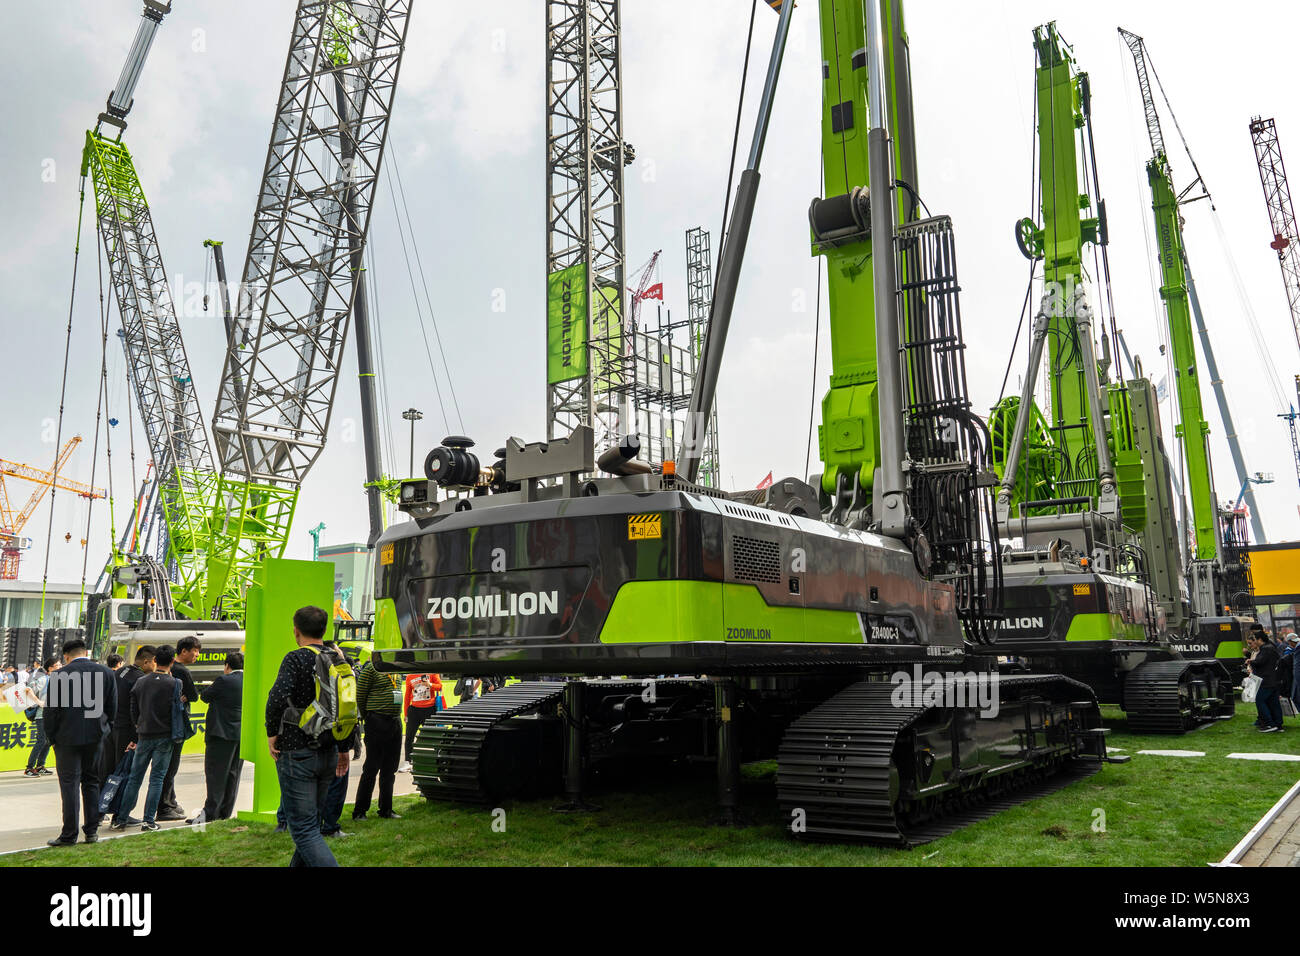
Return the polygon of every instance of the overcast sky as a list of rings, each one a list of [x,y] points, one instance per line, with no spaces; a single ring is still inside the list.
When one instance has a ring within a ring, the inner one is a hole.
[[[1205,202],[1187,207],[1186,241],[1249,466],[1277,479],[1257,492],[1270,539],[1300,538],[1297,481],[1288,438],[1228,263],[1231,253],[1289,402],[1299,362],[1247,127],[1254,114],[1276,117],[1283,148],[1300,157],[1300,118],[1291,78],[1298,13],[1287,3],[1240,2],[1226,18],[1221,3],[1188,2],[1172,17],[1166,4],[924,0],[908,7],[919,145],[919,189],[929,208],[955,218],[972,397],[981,409],[996,401],[1025,291],[1026,268],[1011,229],[1030,209],[1034,58],[1030,31],[1053,16],[1092,80],[1094,118],[1119,323],[1153,379],[1163,377],[1144,164],[1149,154],[1129,53],[1116,37],[1119,24],[1142,35],[1214,199],[1223,236]],[[447,433],[464,431],[492,450],[508,436],[544,437],[544,3],[538,0],[461,4],[415,0],[386,164],[400,171],[424,274],[408,275],[391,190],[381,182],[372,223],[373,276],[391,433],[385,442],[386,472],[406,472],[409,434],[400,410],[413,405],[426,413],[416,430],[416,460]],[[0,424],[0,457],[49,468],[52,462],[77,221],[79,161],[84,137],[116,79],[138,23],[140,0],[81,0],[36,4],[7,1],[3,62],[8,78],[0,152],[0,300],[3,304],[5,408]],[[295,5],[287,0],[176,0],[153,48],[126,131],[175,287],[204,277],[204,238],[224,239],[230,273],[240,274]],[[819,191],[820,53],[813,2],[797,9],[764,160],[762,184],[719,393],[722,472],[727,486],[752,487],[767,473],[803,475],[811,396],[817,263],[808,255],[807,205]],[[684,310],[684,231],[704,224],[717,239],[750,3],[745,0],[623,0],[624,131],[638,155],[626,178],[628,274],[660,248],[668,307]],[[365,539],[366,526],[354,349],[348,349],[328,447],[303,488],[288,556],[310,557],[309,529],[324,521],[326,543]],[[88,205],[73,327],[64,433],[86,437],[66,473],[90,480],[99,361],[98,280]],[[137,414],[127,394],[122,351],[114,339],[108,351],[115,515],[120,530],[132,496],[128,424]],[[209,420],[220,375],[224,338],[216,305],[181,319],[198,393]],[[62,493],[53,508],[50,579],[80,580],[87,506]],[[411,291],[428,286],[461,415],[452,405],[430,325],[437,371],[430,369]],[[1235,498],[1237,487],[1212,396],[1206,394],[1219,495]],[[743,140],[747,141],[775,16],[761,6]],[[45,504],[24,531],[35,539],[21,577],[41,578],[50,508]],[[95,505],[89,548],[91,582],[108,552],[108,508]],[[1164,128],[1179,186],[1192,174],[1168,117]],[[819,402],[829,369],[824,306],[821,357],[815,392]],[[95,484],[107,486],[102,439]],[[137,424],[136,475],[147,459]],[[1026,363],[1022,339],[1010,389]],[[10,498],[24,499],[28,489],[10,479]]]

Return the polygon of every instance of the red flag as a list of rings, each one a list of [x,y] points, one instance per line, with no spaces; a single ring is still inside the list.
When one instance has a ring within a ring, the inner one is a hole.
[[[664,294],[663,283],[659,282],[649,286],[645,290],[639,297],[641,299],[653,299],[664,300]]]
[[[773,473],[770,471],[760,482],[756,487],[756,491],[770,487],[773,483]]]

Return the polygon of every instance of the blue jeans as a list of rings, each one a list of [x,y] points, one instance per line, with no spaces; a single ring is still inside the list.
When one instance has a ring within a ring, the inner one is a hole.
[[[44,719],[41,717],[34,720],[36,732],[32,751],[27,762],[27,769],[43,768],[51,745],[44,731]]]
[[[321,811],[337,767],[338,753],[334,746],[314,750],[306,748],[282,752],[276,763],[281,793],[281,809],[295,845],[295,851],[289,866],[333,867],[338,865],[321,833]]]
[[[121,802],[113,822],[117,824],[128,819],[134,808],[145,773],[152,763],[143,817],[144,822],[154,823],[165,778],[176,743],[167,735],[154,736],[141,736],[137,743],[130,776],[123,790]]]
[[[329,835],[337,832],[341,829],[340,820],[346,797],[348,783],[350,774],[346,774],[341,777],[334,777],[330,782],[325,799],[322,805],[320,826],[322,834]]]
[[[331,781],[321,808],[320,821],[322,835],[331,835],[341,830],[340,819],[345,800],[350,773],[340,777],[336,777]],[[283,798],[276,814],[277,827],[287,828]]]
[[[1283,718],[1280,699],[1280,691],[1276,688],[1268,688],[1260,687],[1257,692],[1256,702],[1263,727],[1271,727],[1283,728]]]

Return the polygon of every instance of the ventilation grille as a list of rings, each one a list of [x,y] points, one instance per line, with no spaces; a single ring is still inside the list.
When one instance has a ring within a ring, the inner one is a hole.
[[[763,509],[727,504],[723,506],[727,512],[736,516],[769,523],[777,523],[788,526],[793,526],[792,520],[785,515]]]
[[[781,571],[780,546],[776,543],[736,535],[732,537],[732,556],[733,572],[736,579],[750,581],[768,583],[781,583]]]

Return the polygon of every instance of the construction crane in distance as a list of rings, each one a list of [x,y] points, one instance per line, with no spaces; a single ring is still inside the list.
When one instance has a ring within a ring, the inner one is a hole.
[[[1186,324],[1193,318],[1239,485],[1245,486],[1252,530],[1257,544],[1267,540],[1250,484],[1248,471],[1200,304],[1182,236],[1181,206],[1205,198],[1213,209],[1213,199],[1173,113],[1155,70],[1150,64],[1143,38],[1119,27],[1119,33],[1133,55],[1153,157],[1148,164],[1148,176],[1153,192],[1153,208],[1157,202],[1170,207],[1163,216],[1157,208],[1157,241],[1161,246],[1162,292],[1169,320],[1171,344],[1175,345],[1175,370],[1184,381],[1177,382],[1182,431],[1205,429],[1204,436],[1184,434],[1189,472],[1201,456],[1198,448],[1205,447],[1208,456],[1208,425],[1200,410],[1199,381],[1184,373],[1190,367],[1194,374],[1195,352]],[[1175,192],[1151,81],[1160,89],[1195,175],[1183,190]],[[1197,474],[1188,476],[1203,485],[1209,481],[1208,461],[1203,482]],[[1168,241],[1160,232],[1170,222]],[[1192,488],[1193,505],[1197,505],[1197,487]],[[1199,533],[1209,548],[1205,530]],[[1217,501],[1209,501],[1209,508],[1217,508]],[[1178,253],[1172,260],[1165,253]],[[1191,194],[1199,186],[1200,194]]]
[[[1250,131],[1273,235],[1270,246],[1277,254],[1294,331],[1300,346],[1300,258],[1296,253],[1297,231],[1295,214],[1274,119],[1255,116],[1250,123]],[[1300,481],[1300,436],[1297,432],[1297,405],[1292,403],[1288,412],[1278,415],[1288,422],[1294,463]],[[1296,395],[1300,398],[1300,374],[1295,377]]]
[[[656,250],[641,271],[637,284],[628,288],[632,298],[632,326],[634,330],[641,328],[640,317],[641,307],[644,300],[652,298],[663,301],[664,291],[662,281],[653,282],[663,250]]]
[[[45,470],[0,458],[0,580],[17,580],[22,551],[30,547],[30,538],[21,537],[21,531],[50,488],[72,492],[85,499],[97,499],[106,497],[105,490],[71,480],[61,475],[63,468],[78,444],[83,440],[79,435],[68,440],[60,451],[53,469]],[[5,483],[5,477],[20,478],[38,484],[24,506],[17,512],[12,508]]]

